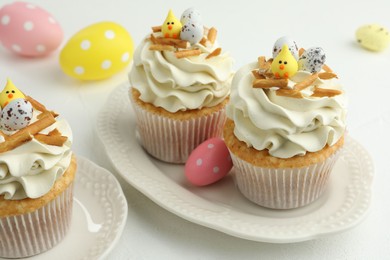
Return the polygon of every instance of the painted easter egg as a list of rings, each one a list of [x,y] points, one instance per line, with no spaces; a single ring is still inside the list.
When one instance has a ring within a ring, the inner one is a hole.
[[[24,99],[20,98],[19,99],[15,99],[5,106],[1,112],[0,117],[0,127],[4,129],[9,131],[13,131],[21,129],[29,125],[33,115],[33,108],[30,102]]]
[[[19,55],[33,57],[46,55],[58,48],[62,41],[63,37],[63,32],[60,25],[50,13],[36,5],[23,2],[15,2],[4,6],[0,10],[0,40],[5,48]]]
[[[189,22],[190,21],[193,23],[198,23],[202,24],[202,17],[200,13],[197,9],[193,8],[189,8],[183,12],[180,20],[183,25]]]
[[[194,23],[190,21],[183,25],[182,30],[181,28],[180,38],[189,42],[192,44],[195,44],[199,42],[203,37],[204,32],[204,28],[202,24],[198,23]]]
[[[107,78],[113,75],[126,67],[132,59],[133,53],[133,42],[129,33],[121,25],[111,22],[99,22],[91,25],[79,31],[66,43],[60,54],[59,60],[61,67],[66,74],[72,77],[83,80],[97,80]]]
[[[298,61],[298,66],[299,70],[307,71],[311,73],[313,73],[321,71],[322,67],[326,60],[326,56],[324,50],[320,47],[313,47],[304,51],[300,57]]]
[[[390,35],[388,30],[382,26],[376,24],[372,24],[370,25],[366,25],[359,28],[356,32],[356,38],[359,44],[363,47],[370,50],[375,51],[381,51],[385,49],[389,46],[390,42]]]
[[[291,38],[287,36],[285,36],[280,38],[275,42],[275,43],[273,47],[273,58],[275,58],[279,53],[282,49],[284,45],[287,45],[289,50],[297,61],[299,57],[299,50],[298,46],[295,41]]]
[[[229,172],[233,165],[228,149],[225,144],[223,140],[219,138],[212,138],[207,140],[198,146],[190,155],[186,163],[185,168],[185,174],[188,180],[193,184],[199,186],[203,186],[211,184],[216,182],[224,177]]]

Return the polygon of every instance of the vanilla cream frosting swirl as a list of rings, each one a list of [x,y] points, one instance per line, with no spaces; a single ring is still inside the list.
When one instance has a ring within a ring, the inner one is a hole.
[[[315,152],[324,148],[326,144],[333,145],[343,136],[345,129],[346,105],[346,98],[344,93],[333,97],[310,97],[315,86],[326,88],[342,90],[336,79],[326,80],[316,79],[313,85],[302,91],[304,98],[294,98],[276,95],[275,89],[256,89],[252,87],[253,77],[251,71],[258,68],[257,63],[251,63],[241,68],[233,78],[232,85],[231,101],[227,108],[227,116],[235,122],[234,135],[249,146],[259,150],[267,149],[272,156],[280,158],[290,158],[297,155],[304,155],[308,152]],[[289,87],[303,80],[311,74],[299,70],[296,75],[289,80]]]
[[[4,199],[11,200],[18,200],[26,198],[37,198],[46,194],[53,186],[56,180],[62,176],[70,164],[72,153],[70,149],[72,142],[72,132],[67,122],[63,120],[59,120],[54,124],[40,132],[44,135],[57,128],[62,135],[68,137],[67,141],[61,147],[49,145],[40,142],[34,138],[30,141],[10,151],[4,153],[0,153],[0,195],[4,195]]]
[[[193,45],[193,48],[198,48],[203,52],[199,56],[195,56],[179,59],[175,57],[174,52],[170,51],[153,51],[149,50],[151,43],[149,39],[144,39],[137,48],[134,55],[134,62],[133,67],[129,75],[129,79],[132,87],[136,88],[141,94],[140,99],[145,102],[150,103],[157,107],[161,107],[170,112],[176,112],[180,110],[197,109],[215,106],[224,100],[230,93],[231,80],[233,75],[232,68],[233,60],[227,53],[223,53],[217,56],[207,59],[204,58],[217,47],[215,43],[213,47],[206,47],[200,44]]]

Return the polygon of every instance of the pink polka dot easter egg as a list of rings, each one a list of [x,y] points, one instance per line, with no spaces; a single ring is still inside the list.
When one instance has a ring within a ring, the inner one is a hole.
[[[187,161],[185,167],[185,174],[188,180],[193,184],[199,186],[203,186],[208,185],[214,183],[218,181],[228,174],[231,169],[233,165],[228,149],[224,142],[221,138],[212,138],[207,140],[201,144],[192,152]]]
[[[48,54],[58,48],[62,41],[63,37],[63,32],[60,26],[50,13],[43,9],[35,5],[24,2],[15,2],[3,6],[0,10],[0,40],[5,48],[19,55],[32,57],[43,56]]]

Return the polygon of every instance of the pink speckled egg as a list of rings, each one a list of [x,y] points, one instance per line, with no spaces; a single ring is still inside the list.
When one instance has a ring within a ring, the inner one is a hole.
[[[56,49],[61,44],[63,37],[63,32],[60,26],[50,13],[43,9],[35,5],[24,2],[15,2],[3,6],[0,10],[0,40],[4,46],[4,47],[17,54],[23,56],[28,56],[33,57],[46,55]]]
[[[216,182],[223,178],[231,169],[233,165],[228,149],[225,144],[223,140],[219,138],[212,138],[207,140],[201,144],[192,152],[187,161],[185,167],[185,174],[188,180],[193,184],[199,186],[203,186],[211,184]]]

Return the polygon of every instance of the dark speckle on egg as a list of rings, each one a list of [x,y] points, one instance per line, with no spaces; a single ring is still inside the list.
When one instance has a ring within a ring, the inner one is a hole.
[[[8,117],[11,117],[12,115],[12,110],[14,109],[10,108],[7,110]],[[7,119],[8,119],[8,118],[7,117]]]

